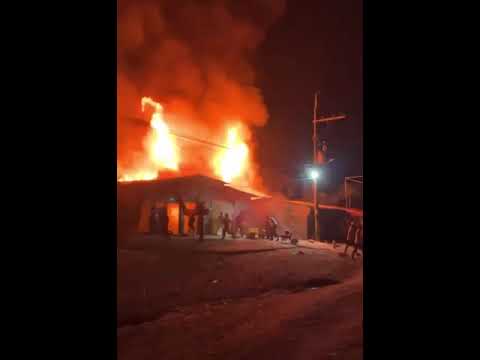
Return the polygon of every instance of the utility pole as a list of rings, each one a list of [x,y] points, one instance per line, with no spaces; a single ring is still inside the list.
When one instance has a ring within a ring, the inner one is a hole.
[[[318,92],[315,92],[314,108],[313,113],[313,135],[312,139],[313,143],[313,163],[315,168],[324,164],[319,164],[317,154],[317,123],[326,123],[330,121],[333,121],[346,119],[346,116],[342,114],[340,115],[317,118]],[[318,177],[313,178],[313,187],[314,209],[315,231],[315,240],[319,242],[319,234],[318,211]]]

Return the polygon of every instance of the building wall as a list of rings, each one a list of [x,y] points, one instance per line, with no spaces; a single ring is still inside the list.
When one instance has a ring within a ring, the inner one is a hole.
[[[218,233],[218,216],[220,212],[227,213],[233,219],[241,210],[246,208],[248,201],[217,200],[222,197],[231,198],[233,190],[225,188],[207,180],[203,179],[199,181],[193,181],[175,184],[149,183],[121,185],[117,187],[118,210],[117,214],[118,234],[148,233],[150,229],[149,218],[152,205],[163,206],[167,205],[167,212],[169,216],[169,230],[175,234],[179,234],[179,218],[174,217],[179,215],[178,204],[176,197],[180,195],[188,208],[195,208],[196,199],[202,200],[210,211],[209,215],[205,219],[205,226],[204,230],[206,234]],[[184,233],[188,233],[188,216],[184,216],[183,226]]]
[[[253,201],[250,207],[250,211],[257,222],[258,226],[263,227],[267,216],[274,216],[279,222],[279,232],[289,231],[292,232],[293,236],[300,239],[306,239],[307,235],[307,218],[309,210],[308,206],[289,203],[286,199],[280,196],[272,197],[273,198]]]

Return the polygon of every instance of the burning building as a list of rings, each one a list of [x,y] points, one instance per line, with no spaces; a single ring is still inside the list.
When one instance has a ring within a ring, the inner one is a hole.
[[[150,180],[158,178],[158,171],[169,170],[178,172],[177,176],[199,174],[220,178],[226,182],[251,185],[255,179],[252,128],[265,125],[269,116],[261,91],[255,84],[255,71],[252,60],[255,51],[264,39],[268,29],[285,12],[286,0],[236,1],[223,0],[207,1],[143,0],[120,0],[118,4],[117,83],[117,161],[119,181]],[[190,141],[193,138],[204,140],[204,145]],[[220,146],[205,146],[206,141]],[[132,117],[141,121],[131,121]]]
[[[279,222],[279,232],[289,231],[298,239],[307,239],[307,219],[312,203],[303,201],[292,201],[281,195],[270,196],[252,189],[229,184],[221,180],[201,175],[181,176],[143,181],[118,182],[117,194],[118,202],[118,230],[120,235],[136,233],[151,233],[149,222],[152,207],[165,207],[168,217],[168,231],[174,235],[188,234],[189,214],[183,211],[180,202],[184,202],[186,209],[194,210],[200,202],[204,202],[210,213],[206,217],[204,232],[209,235],[219,235],[219,228],[220,224],[216,221],[221,213],[228,213],[233,220],[240,212],[245,212],[247,228],[259,229],[264,225],[266,216],[274,216]],[[319,205],[321,239],[341,241],[345,239],[344,228],[346,215],[363,216],[363,211],[356,209],[346,209],[342,207],[329,205]]]
[[[256,82],[256,74],[253,62],[255,51],[265,39],[268,29],[285,13],[286,0],[229,1],[119,0],[117,18],[117,131],[118,213],[119,225],[142,232],[149,229],[145,215],[154,203],[165,205],[170,219],[169,230],[174,234],[183,233],[188,219],[181,212],[178,196],[184,200],[187,207],[193,208],[199,200],[205,201],[214,217],[222,210],[234,216],[241,206],[248,205],[258,222],[267,214],[277,214],[283,224],[293,221],[299,236],[304,232],[308,207],[290,203],[281,197],[268,200],[266,196],[257,196],[252,188],[264,190],[255,159],[254,129],[265,125],[270,116],[261,91]],[[297,185],[291,197],[300,198],[301,191]],[[274,182],[283,189],[285,180]],[[275,187],[268,185],[269,190],[276,191]]]
[[[221,212],[228,213],[233,218],[241,211],[249,208],[251,202],[269,196],[251,190],[234,187],[220,180],[200,175],[175,177],[159,180],[123,182],[119,182],[117,191],[118,197],[118,219],[119,231],[126,231],[142,233],[150,233],[149,222],[151,207],[165,207],[169,218],[168,229],[171,234],[177,235],[186,234],[189,215],[183,212],[180,202],[184,202],[187,209],[195,209],[200,201],[204,202],[206,206],[210,210],[205,223],[205,233],[210,235],[218,232],[212,225]]]

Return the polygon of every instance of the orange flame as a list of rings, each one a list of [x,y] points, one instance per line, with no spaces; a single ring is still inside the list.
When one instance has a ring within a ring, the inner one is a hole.
[[[178,170],[179,157],[174,137],[170,133],[169,129],[163,118],[163,108],[160,103],[155,102],[151,98],[145,97],[142,100],[142,111],[144,111],[146,104],[151,105],[155,109],[151,119],[150,125],[153,130],[147,140],[147,145],[150,159],[158,169],[163,169]]]
[[[146,169],[144,170],[136,170],[130,173],[128,172],[124,172],[118,181],[123,182],[140,181],[153,180],[157,178],[157,171],[155,170],[150,170]]]
[[[120,176],[118,181],[123,182],[147,180],[152,180],[158,178],[158,171],[164,169],[168,170],[179,171],[180,155],[175,139],[163,117],[163,109],[162,105],[148,97],[143,97],[141,101],[143,113],[147,105],[151,106],[154,110],[150,122],[150,130],[144,142],[146,153],[145,159],[133,169],[119,169]],[[213,156],[212,161],[212,169],[214,173],[228,183],[241,179],[248,169],[249,163],[249,149],[247,145],[243,140],[241,136],[241,125],[228,128],[226,139],[226,149],[222,149]],[[197,164],[200,166],[204,169],[204,164]]]
[[[221,151],[214,160],[215,173],[220,176],[225,182],[229,183],[243,175],[247,167],[249,151],[248,146],[238,137],[238,128],[229,128],[227,134],[227,145],[228,149]]]
[[[159,170],[166,169],[178,171],[179,159],[179,152],[175,140],[163,118],[163,108],[161,104],[147,97],[143,97],[141,101],[142,107],[142,112],[146,111],[144,106],[149,105],[154,108],[150,123],[150,131],[146,139],[145,144],[147,149],[148,157],[145,165],[132,171],[123,172],[118,181],[122,181],[152,180],[157,178]]]

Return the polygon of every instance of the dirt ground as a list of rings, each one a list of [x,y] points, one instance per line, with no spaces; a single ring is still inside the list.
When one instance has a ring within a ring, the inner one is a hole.
[[[141,237],[118,249],[118,318],[117,341],[118,358],[122,360],[161,359],[362,359],[363,346],[362,315],[363,282],[362,257],[355,260],[342,256],[343,246],[334,250],[329,244],[300,241],[299,246],[265,240],[225,240],[211,239],[200,243],[192,239],[161,239],[153,237]]]

